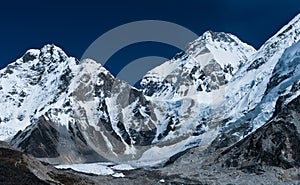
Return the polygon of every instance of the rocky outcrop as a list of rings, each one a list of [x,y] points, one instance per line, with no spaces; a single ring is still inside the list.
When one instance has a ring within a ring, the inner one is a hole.
[[[281,167],[285,169],[296,167],[300,167],[300,107],[299,109],[300,100],[299,96],[292,100],[286,105],[283,104],[283,100],[287,98],[288,94],[280,98],[277,102],[276,111],[273,117],[270,121],[250,135],[224,151],[221,158],[225,167],[233,167],[243,169],[257,166],[261,167],[267,165]],[[297,84],[292,87],[296,89]]]

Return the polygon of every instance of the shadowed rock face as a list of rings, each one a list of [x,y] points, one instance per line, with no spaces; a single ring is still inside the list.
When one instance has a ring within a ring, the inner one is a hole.
[[[267,124],[260,128],[250,135],[236,144],[224,151],[222,154],[223,156],[219,160],[223,161],[223,167],[235,167],[248,170],[261,166],[267,165],[281,167],[285,169],[300,166],[300,110],[299,106],[300,102],[300,97],[298,97],[285,106],[281,106],[283,97],[277,101],[277,109],[273,118]]]
[[[80,162],[103,161],[107,161],[107,160],[95,152],[92,148],[88,146],[87,142],[80,131],[76,123],[68,125],[68,129],[63,126],[55,124],[50,120],[42,116],[38,119],[33,121],[37,123],[27,128],[24,132],[19,132],[12,140],[10,144],[14,147],[17,148],[38,158],[52,158],[51,161],[55,163],[60,162]]]
[[[30,153],[36,157],[56,157],[60,156],[56,149],[56,145],[58,142],[58,132],[55,128],[54,124],[50,122],[47,122],[44,117],[41,117],[37,122],[35,126],[26,132],[18,132],[14,137],[12,141],[12,146],[15,146],[22,149],[25,152]],[[14,139],[18,137],[24,139],[20,143],[16,143],[15,144]],[[28,137],[27,135],[29,131],[31,133]]]
[[[68,185],[72,185],[76,184],[80,185],[93,184],[97,185],[101,181],[101,177],[96,180],[92,180],[93,176],[85,176],[81,174],[70,171],[62,170],[58,170],[51,165],[40,161],[36,159],[32,156],[23,152],[17,151],[9,146],[4,142],[0,142],[0,184],[11,185],[30,185],[28,184],[37,185],[62,185],[60,184]]]

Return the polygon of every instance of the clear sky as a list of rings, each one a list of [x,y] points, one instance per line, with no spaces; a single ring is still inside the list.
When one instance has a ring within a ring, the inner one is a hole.
[[[85,50],[94,40],[107,31],[122,24],[134,21],[151,19],[169,21],[179,24],[187,28],[200,35],[207,30],[230,32],[237,36],[242,40],[257,48],[258,48],[271,36],[279,29],[300,12],[300,0],[247,0],[196,0],[192,1],[186,0],[146,0],[116,1],[112,0],[108,1],[94,1],[90,0],[80,1],[60,1],[56,0],[30,1],[32,0],[20,1],[10,0],[0,3],[0,19],[1,23],[0,32],[0,67],[2,68],[16,59],[22,56],[27,49],[34,48],[41,48],[44,44],[52,43],[62,48],[68,55],[80,58]],[[159,55],[163,57],[170,58],[178,51],[176,48],[165,45],[159,45],[156,43],[141,43],[126,47],[112,57],[123,63],[129,62],[139,57],[151,55]],[[109,70],[115,73],[119,71],[118,67],[108,66]]]

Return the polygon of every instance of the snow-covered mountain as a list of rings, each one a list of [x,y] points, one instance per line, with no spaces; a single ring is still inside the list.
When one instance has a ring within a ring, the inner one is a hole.
[[[219,88],[229,82],[233,75],[239,68],[250,56],[256,52],[254,48],[242,42],[235,35],[224,33],[216,33],[211,31],[207,31],[199,38],[188,45],[185,52],[177,55],[174,59],[170,60],[148,72],[141,81],[141,86],[145,94],[149,96],[164,98],[173,98],[191,96],[196,94],[199,92],[203,92],[208,93]]]
[[[24,131],[16,134],[12,141],[13,146],[33,154],[37,157],[48,157],[71,162],[78,161],[111,160],[122,160],[121,154],[130,158],[136,153],[132,145],[150,145],[156,133],[155,118],[151,115],[153,107],[141,92],[126,83],[116,79],[99,64],[91,60],[86,60],[79,63],[74,58],[68,57],[59,47],[48,45],[39,50],[29,50],[24,56],[1,71],[1,88],[2,104],[7,108],[1,114],[1,126],[12,132],[12,137],[19,129]]]
[[[203,182],[208,179],[217,184],[256,184],[257,182],[265,184],[292,184],[299,182],[300,152],[299,148],[300,140],[300,119],[299,121],[300,111],[299,107],[300,99],[300,75],[299,71],[300,63],[300,42],[298,42],[286,50],[277,63],[272,73],[272,76],[268,88],[272,86],[283,89],[275,103],[275,109],[271,118],[260,127],[236,143],[230,136],[230,133],[224,134],[222,138],[216,139],[211,146],[204,150],[200,147],[193,148],[178,159],[174,164],[169,166],[161,170],[170,175],[179,176],[183,178],[197,177],[193,179],[203,180]],[[239,126],[235,130],[242,130]],[[229,147],[223,147],[230,145]]]
[[[107,160],[120,161],[137,159],[141,158],[145,161],[153,155],[153,151],[164,150],[163,154],[157,156],[153,159],[159,163],[167,160],[171,156],[196,145],[201,136],[200,135],[206,128],[198,125],[200,105],[195,99],[188,98],[172,101],[158,101],[146,96],[142,92],[115,78],[99,64],[91,60],[87,60],[79,62],[68,56],[58,47],[52,45],[48,45],[39,50],[29,50],[24,56],[1,71],[3,77],[0,81],[3,87],[1,92],[3,99],[3,105],[7,106],[7,111],[2,111],[2,131],[11,131],[8,135],[2,134],[2,138],[11,139],[11,144],[17,148],[32,154],[37,157],[44,158],[51,162],[69,163],[76,162],[107,161]]]
[[[53,163],[93,162],[98,161],[130,161],[134,165],[140,166],[157,165],[163,163],[170,162],[190,148],[198,146],[202,149],[227,147],[239,141],[265,124],[274,114],[278,98],[285,94],[291,93],[297,97],[298,90],[292,92],[293,85],[299,79],[298,68],[298,51],[300,35],[300,14],[269,40],[257,51],[231,34],[222,33],[206,32],[199,38],[188,45],[185,52],[148,72],[141,82],[141,90],[135,88],[126,83],[115,78],[97,62],[88,59],[79,62],[75,58],[69,57],[59,48],[53,45],[47,45],[39,50],[29,50],[24,56],[0,71],[0,102],[3,108],[0,114],[0,135],[2,140],[8,140],[12,146]]]
[[[222,129],[227,135],[229,130],[234,135],[235,130],[244,130],[243,134],[239,131],[239,133],[235,133],[239,139],[260,127],[268,121],[272,116],[275,110],[275,105],[278,98],[286,89],[290,88],[298,77],[297,72],[288,77],[283,75],[290,73],[286,67],[281,69],[280,63],[281,62],[286,59],[281,59],[285,50],[296,43],[300,40],[300,15],[298,15],[272,37],[250,58],[248,62],[245,63],[236,74],[225,89],[226,93],[225,100],[226,104],[223,119],[228,120]],[[279,76],[277,70],[281,70],[280,73],[284,76]],[[299,64],[295,63],[293,67],[295,67]]]

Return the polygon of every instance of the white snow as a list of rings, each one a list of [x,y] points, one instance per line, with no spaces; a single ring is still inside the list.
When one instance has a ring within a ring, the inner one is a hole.
[[[9,138],[16,134],[16,130],[8,127],[3,124],[0,123],[0,141],[3,141],[11,139]]]
[[[161,79],[157,79],[160,80],[164,78],[179,67],[179,63],[178,65],[177,61],[174,61],[170,60],[172,61],[168,61],[155,68],[150,71],[148,75],[153,75],[154,79],[155,78],[159,77]]]
[[[111,168],[115,170],[122,170],[126,171],[127,170],[132,170],[136,168],[134,168],[130,165],[125,163],[123,164],[119,164],[112,167]]]
[[[162,179],[158,182],[163,183],[165,183],[165,181],[166,180]]]
[[[91,163],[89,164],[79,164],[61,165],[55,166],[56,168],[61,169],[72,169],[79,172],[95,174],[96,175],[113,175],[115,172],[110,168],[106,166],[96,163]]]
[[[59,165],[55,166],[55,168],[60,169],[70,169],[80,172],[98,175],[112,175],[112,176],[117,178],[121,177],[122,178],[126,176],[121,172],[119,171],[126,171],[136,169],[134,168],[128,164],[123,164],[103,163],[87,163],[85,164],[75,164],[63,165]]]
[[[118,178],[122,177],[121,178],[125,177],[126,176],[122,173],[115,173],[111,176]]]

